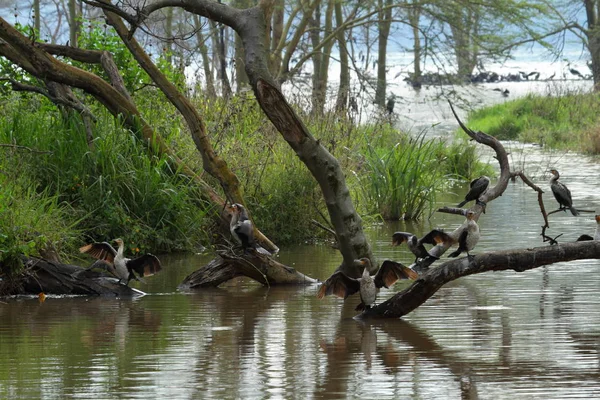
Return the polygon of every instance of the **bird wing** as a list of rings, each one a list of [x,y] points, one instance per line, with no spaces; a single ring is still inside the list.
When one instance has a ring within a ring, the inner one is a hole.
[[[317,294],[317,298],[322,299],[324,296],[332,294],[344,299],[360,290],[360,281],[349,277],[342,272],[338,271],[325,281],[322,284]]]
[[[413,235],[413,234],[405,232],[395,232],[392,237],[392,245],[396,245],[395,246],[408,242],[408,241]]]
[[[420,240],[421,243],[425,243],[429,244],[434,245],[449,243],[451,244],[455,242],[455,239],[444,231],[436,229],[433,229],[427,234],[422,238]]]
[[[80,252],[88,254],[97,259],[102,260],[113,263],[116,256],[117,252],[109,243],[105,242],[98,242],[96,243],[88,244],[79,248]]]
[[[414,280],[418,279],[418,274],[410,268],[403,265],[404,264],[389,260],[385,260],[382,264],[375,276],[374,280],[377,288],[385,287],[387,288],[394,284],[398,279],[410,279]]]
[[[465,252],[467,248],[467,244],[466,244],[468,233],[469,233],[467,228],[465,227],[462,231],[458,240],[459,245],[458,249],[448,256],[453,258],[458,256],[459,255],[463,252]]]
[[[554,195],[558,202],[562,205],[571,206],[572,204],[572,198],[570,190],[566,186],[560,182],[556,182],[555,185],[552,185],[551,188]]]
[[[135,259],[128,260],[126,263],[127,268],[131,271],[134,271],[138,273],[138,275],[142,277],[151,276],[158,272],[162,270],[161,264],[158,258],[153,255],[149,253]]]
[[[239,221],[235,226],[234,230],[242,240],[243,243],[245,238],[248,245],[252,245],[254,243],[252,222],[249,219]]]

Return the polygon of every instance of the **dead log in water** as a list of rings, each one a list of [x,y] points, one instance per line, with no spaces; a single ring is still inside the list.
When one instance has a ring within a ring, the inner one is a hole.
[[[0,295],[6,296],[17,295],[37,295],[42,292],[46,294],[59,295],[77,295],[100,296],[132,297],[140,295],[140,292],[120,283],[115,279],[94,271],[89,271],[76,265],[57,263],[35,257],[23,257],[24,270],[14,276],[9,277],[5,276],[0,282]]]
[[[190,290],[211,287],[216,287],[225,282],[234,278],[242,276],[249,277],[266,286],[285,284],[293,284],[297,285],[318,283],[319,281],[313,278],[307,276],[290,267],[284,265],[276,261],[270,257],[256,252],[252,254],[235,255],[231,253],[221,252],[211,262],[187,276],[179,286],[180,290]]]

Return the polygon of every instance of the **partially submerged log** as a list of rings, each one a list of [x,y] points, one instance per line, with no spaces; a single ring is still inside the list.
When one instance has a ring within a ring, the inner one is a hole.
[[[18,275],[0,280],[0,295],[6,296],[15,295],[37,295],[42,292],[46,294],[59,295],[77,295],[100,296],[133,297],[143,293],[118,282],[116,278],[108,277],[98,272],[85,269],[75,265],[57,263],[38,258],[29,258],[23,257],[24,269]]]
[[[216,287],[225,282],[234,278],[242,276],[248,277],[266,286],[286,284],[314,284],[320,281],[307,276],[290,267],[286,266],[263,254],[256,252],[249,254],[236,255],[231,253],[224,252],[220,252],[215,259],[203,267],[187,276],[179,286],[179,290],[190,290],[211,287]]]

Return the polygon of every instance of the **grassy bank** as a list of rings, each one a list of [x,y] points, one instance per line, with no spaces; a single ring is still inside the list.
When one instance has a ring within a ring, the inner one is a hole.
[[[213,243],[216,231],[211,233],[214,211],[201,201],[200,190],[171,168],[167,159],[150,155],[135,133],[125,129],[101,108],[94,108],[97,117],[93,147],[89,147],[78,115],[66,117],[45,100],[38,97],[11,94],[3,100],[5,106],[0,117],[0,189],[0,261],[6,265],[20,253],[36,255],[50,243],[63,255],[72,256],[81,244],[89,240],[102,241],[122,237],[132,253],[150,251],[157,253],[180,250],[193,250]],[[374,119],[370,125],[359,126],[333,115],[316,119],[305,117],[310,130],[338,159],[347,173],[347,182],[359,211],[364,216],[380,219],[419,218],[435,199],[435,193],[446,188],[448,178],[469,179],[482,173],[472,144],[446,145],[443,141],[414,138],[392,129],[388,121]],[[249,206],[258,225],[264,233],[280,245],[313,241],[323,234],[311,221],[325,223],[326,209],[318,186],[302,163],[262,114],[250,94],[226,102],[196,98],[216,149],[239,177]],[[153,109],[146,110],[158,132],[188,163],[200,170],[201,160],[185,127],[160,96],[150,90],[142,95]]]
[[[515,140],[532,143],[536,143],[556,149],[572,150],[590,154],[600,154],[600,121],[597,116],[600,108],[600,97],[593,93],[563,93],[551,96],[529,95],[523,98],[475,111],[469,115],[468,123],[470,127],[476,130],[481,130],[502,140]]]

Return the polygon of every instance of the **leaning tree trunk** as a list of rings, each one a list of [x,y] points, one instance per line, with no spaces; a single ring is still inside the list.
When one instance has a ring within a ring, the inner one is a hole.
[[[340,268],[350,276],[359,277],[361,272],[353,262],[356,258],[365,257],[372,258],[371,249],[362,229],[362,220],[354,208],[341,166],[335,157],[329,153],[321,143],[313,137],[303,122],[289,104],[269,72],[266,34],[266,25],[264,7],[268,8],[271,4],[262,3],[257,7],[241,10],[235,9],[226,5],[207,0],[177,1],[176,4],[188,11],[223,23],[233,28],[240,36],[244,45],[246,61],[246,71],[258,102],[264,112],[309,170],[320,186],[334,228],[336,232],[343,260]],[[134,16],[112,7],[111,11],[117,12],[133,25],[129,37],[145,18],[163,7],[172,5],[176,2],[165,1],[151,4],[139,10],[139,14]]]

